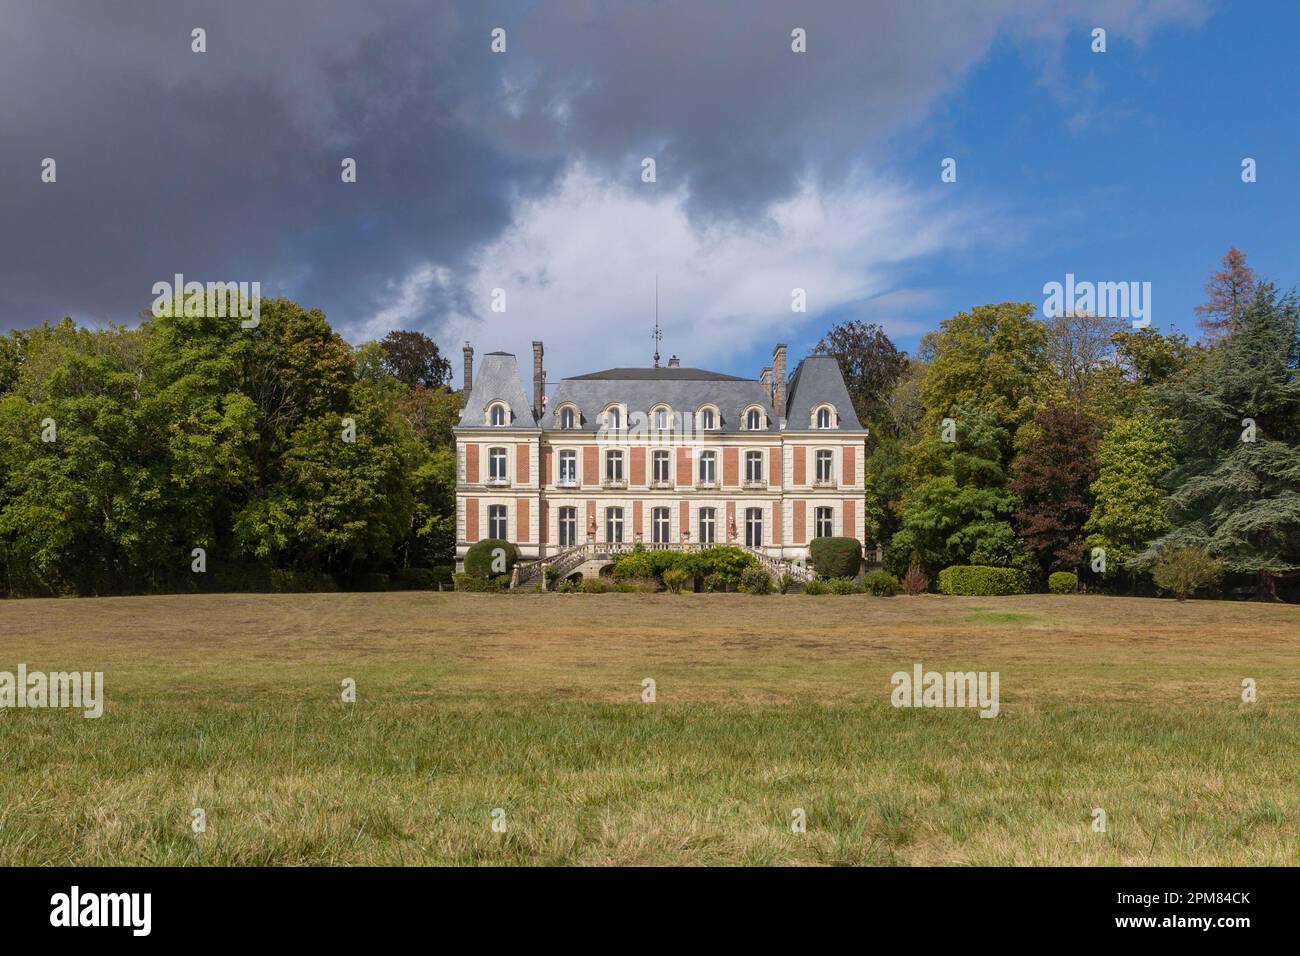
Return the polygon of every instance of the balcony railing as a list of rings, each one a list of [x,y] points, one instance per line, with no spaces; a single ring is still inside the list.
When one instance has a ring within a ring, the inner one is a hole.
[[[623,478],[611,478],[607,477],[602,482],[603,489],[627,489],[627,480]]]
[[[695,482],[695,488],[701,490],[715,490],[720,486],[716,479],[700,479]]]
[[[747,478],[742,482],[742,487],[747,490],[764,489],[768,487],[767,480],[760,478]]]
[[[573,478],[561,478],[556,484],[557,488],[570,489],[575,489],[580,487],[579,482]]]
[[[508,477],[494,476],[490,476],[485,480],[485,485],[489,487],[504,487],[510,485],[510,480]]]
[[[668,479],[655,479],[650,482],[649,488],[658,490],[671,489],[674,487],[674,483]]]
[[[832,478],[815,478],[812,485],[815,488],[828,488],[832,489],[837,487],[837,482]]]

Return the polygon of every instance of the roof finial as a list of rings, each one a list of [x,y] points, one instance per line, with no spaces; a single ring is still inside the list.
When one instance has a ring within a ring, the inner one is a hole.
[[[662,334],[659,323],[658,296],[658,276],[656,271],[655,278],[655,323],[652,337],[655,341],[654,366],[656,368],[660,367],[660,359],[659,344],[662,338]]]

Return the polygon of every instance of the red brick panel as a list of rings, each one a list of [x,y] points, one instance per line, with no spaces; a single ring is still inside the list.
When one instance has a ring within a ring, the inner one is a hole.
[[[632,530],[634,543],[637,539],[637,536],[643,534],[643,506],[641,501],[633,501],[632,512],[633,526]],[[643,467],[644,465],[644,455],[643,457]]]
[[[643,486],[647,484],[646,473],[646,449],[639,447],[633,447],[630,451],[630,461],[629,484]]]
[[[792,529],[792,544],[803,544],[807,543],[806,520],[806,501],[796,500],[793,504]]]
[[[684,500],[680,502],[679,509],[680,516],[679,523],[679,534],[680,540],[685,541],[690,531],[690,509],[688,501]]]
[[[780,448],[773,448],[770,455],[771,465],[771,469],[769,477],[769,485],[778,486],[783,482],[782,461],[782,453]]]
[[[586,528],[580,530],[586,536],[595,525],[596,517],[596,502],[593,500],[587,500],[587,523]],[[591,534],[591,540],[596,540],[596,533]]]
[[[796,447],[792,449],[793,459],[793,484],[797,486],[803,486],[807,484],[806,471],[807,450],[803,447]]]
[[[687,448],[682,447],[677,449],[677,473],[676,482],[678,486],[683,487],[691,486],[692,480],[692,468],[690,454]]]
[[[846,537],[856,537],[855,531],[856,517],[855,507],[856,502],[850,499],[843,502],[843,522],[842,535]]]
[[[470,498],[465,499],[465,540],[472,543],[478,541],[478,499]]]
[[[479,480],[479,446],[476,444],[467,444],[465,447],[465,456],[466,478],[467,483],[477,483]]]
[[[529,530],[530,519],[529,500],[526,498],[520,498],[517,503],[516,525],[517,527],[517,542],[525,542],[529,541],[530,528]]]
[[[544,486],[554,484],[556,477],[552,471],[553,463],[553,450],[549,444],[543,444],[540,449],[540,484]]]
[[[780,545],[783,543],[782,534],[782,506],[780,501],[773,502],[772,511],[773,516],[772,523],[772,536],[771,543],[775,545]]]
[[[723,448],[723,467],[722,484],[729,486],[737,486],[739,482],[739,449],[733,447]]]
[[[516,484],[527,484],[529,480],[530,463],[529,459],[530,453],[528,444],[521,444],[517,446]]]
[[[843,449],[843,483],[849,487],[853,487],[856,483],[856,448],[852,446]]]
[[[539,542],[543,544],[549,543],[548,530],[549,503],[545,501],[541,501],[539,511]]]
[[[599,463],[598,459],[599,449],[593,446],[587,446],[582,449],[582,485],[594,486],[600,483]],[[594,501],[590,504],[594,509]]]

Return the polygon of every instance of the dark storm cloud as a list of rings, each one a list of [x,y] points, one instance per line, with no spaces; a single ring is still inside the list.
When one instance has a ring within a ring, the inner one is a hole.
[[[181,272],[191,279],[261,280],[264,294],[289,293],[347,330],[370,318],[410,273],[432,263],[450,277],[424,298],[420,323],[431,329],[449,305],[472,314],[459,285],[477,250],[508,226],[517,201],[547,190],[567,165],[580,159],[611,182],[636,182],[641,156],[657,157],[661,185],[687,185],[692,216],[751,221],[806,177],[830,181],[888,146],[890,134],[916,121],[981,57],[1002,28],[1058,35],[1068,22],[1057,2],[905,3],[822,2],[653,3],[247,2],[79,2],[3,0],[0,37],[0,325],[24,325],[69,313],[90,320],[130,321],[149,304],[151,284]],[[497,25],[508,29],[508,54],[491,55],[488,32]],[[340,183],[340,160],[349,155],[359,162],[358,184]],[[39,182],[40,161],[48,155],[59,163],[56,186]],[[808,30],[808,55],[790,53],[790,30]],[[190,52],[190,30],[207,29],[208,53]],[[1114,0],[1116,10],[1150,6]],[[1162,16],[1182,15],[1171,0]]]

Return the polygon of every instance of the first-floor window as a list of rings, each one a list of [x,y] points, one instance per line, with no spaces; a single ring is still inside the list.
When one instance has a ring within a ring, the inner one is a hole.
[[[505,448],[501,447],[492,447],[489,452],[489,475],[492,480],[504,480],[508,477],[506,471],[507,465],[507,452]]]
[[[576,507],[569,506],[558,508],[559,542],[560,546],[576,546]]]
[[[815,537],[833,537],[833,509],[829,507],[819,507],[815,509]]]
[[[621,481],[623,478],[623,453],[619,450],[612,450],[607,452],[606,457],[606,479],[612,481]]]
[[[507,527],[507,505],[490,505],[489,510],[489,538],[506,540],[508,536]]]
[[[716,451],[701,451],[699,459],[699,480],[704,483],[711,483],[716,482]]]
[[[758,547],[762,545],[763,523],[763,513],[761,508],[748,508],[746,512],[746,526],[745,531],[746,545],[750,547]]]
[[[611,507],[606,509],[606,542],[611,543],[621,543],[623,539],[623,509],[619,507]]]
[[[699,541],[703,544],[716,544],[716,509],[709,507],[699,509],[698,525],[699,529]]]
[[[653,543],[664,544],[669,542],[670,528],[670,509],[665,507],[657,507],[652,510],[652,535]]]
[[[559,482],[563,484],[576,484],[576,451],[572,450],[561,450],[559,458]]]
[[[757,482],[762,480],[763,476],[763,453],[760,451],[747,451],[745,458],[745,480]]]
[[[653,467],[652,474],[652,480],[657,483],[667,483],[670,479],[670,459],[669,452],[665,450],[657,450],[653,452],[652,463]]]
[[[816,451],[816,480],[819,482],[831,482],[833,474],[833,453],[829,450],[824,449]]]

